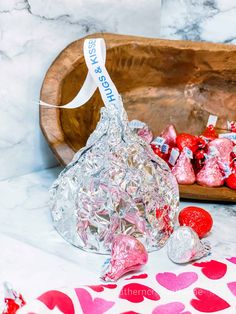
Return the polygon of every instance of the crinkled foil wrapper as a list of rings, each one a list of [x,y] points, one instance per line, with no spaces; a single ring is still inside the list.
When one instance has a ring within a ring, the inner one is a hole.
[[[176,229],[171,236],[168,242],[167,247],[167,253],[169,258],[175,263],[182,264],[199,259],[210,254],[211,248],[211,244],[207,241],[201,241],[198,236],[196,232],[191,228],[186,226],[181,226]]]
[[[144,244],[148,251],[157,250],[165,244],[175,224],[179,201],[179,194],[177,182],[166,163],[154,154],[148,144],[139,137],[129,128],[127,114],[120,99],[120,104],[102,108],[100,120],[95,130],[90,136],[85,147],[78,151],[71,162],[61,173],[50,189],[51,209],[54,225],[60,234],[68,241],[74,245],[85,250],[105,254],[110,252],[114,235],[123,234],[135,236]],[[156,208],[168,208],[168,220],[165,211],[156,218]]]

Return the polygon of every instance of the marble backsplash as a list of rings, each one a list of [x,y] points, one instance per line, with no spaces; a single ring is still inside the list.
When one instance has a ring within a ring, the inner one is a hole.
[[[1,110],[0,121],[0,180],[54,166],[57,162],[50,151],[40,131],[38,117],[38,102],[41,84],[46,71],[57,54],[69,43],[90,33],[99,32],[113,32],[174,39],[204,40],[217,42],[236,43],[236,3],[232,0],[162,0],[162,12],[161,29],[159,25],[159,17],[160,9],[158,0],[98,0],[0,0],[0,106]]]
[[[236,0],[163,0],[162,10],[161,31],[161,37],[171,39],[184,40],[205,41],[236,44]]]

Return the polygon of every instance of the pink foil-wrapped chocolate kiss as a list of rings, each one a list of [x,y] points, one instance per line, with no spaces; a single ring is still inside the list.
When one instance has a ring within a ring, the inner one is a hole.
[[[176,142],[177,133],[175,127],[172,125],[170,125],[166,127],[161,134],[161,137],[165,139],[165,143],[172,146],[175,146]]]
[[[203,186],[207,186],[212,187],[222,186],[224,183],[224,178],[219,166],[217,157],[213,157],[208,159],[207,159],[204,166],[197,175],[197,183]]]
[[[177,161],[176,165],[173,167],[172,172],[176,178],[178,183],[181,184],[193,184],[195,181],[195,174],[190,159],[186,154],[184,150],[180,155],[179,159]]]
[[[148,254],[145,247],[139,240],[132,236],[126,235],[119,235],[114,238],[112,247],[111,258],[105,262],[103,271],[101,277],[105,281],[116,281],[122,276],[127,273],[131,271],[137,271],[141,269],[143,265],[147,264],[148,258]]]
[[[231,153],[233,150],[234,145],[232,141],[226,138],[218,138],[208,143],[209,153],[212,148],[213,148],[217,150],[219,154],[218,154],[222,162],[228,164],[230,163],[230,157]]]

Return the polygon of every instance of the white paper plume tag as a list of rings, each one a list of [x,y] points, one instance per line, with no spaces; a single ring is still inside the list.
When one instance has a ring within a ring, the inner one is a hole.
[[[171,151],[171,152],[168,162],[173,166],[174,166],[179,156],[179,154],[180,154],[178,149],[173,148]]]
[[[133,120],[129,122],[129,127],[132,129],[143,129],[141,128],[145,127],[145,123],[141,121],[137,120]]]
[[[165,140],[164,138],[160,137],[156,137],[152,142],[151,144],[153,144],[157,146],[162,146],[164,144]]]
[[[161,152],[165,154],[167,154],[169,150],[169,145],[167,144],[163,144],[161,147]]]
[[[208,119],[207,126],[208,128],[209,125],[213,125],[215,128],[218,118],[216,115],[210,115]]]
[[[232,132],[233,133],[225,133],[219,134],[219,138],[225,138],[229,139],[234,142],[236,141],[236,133]]]
[[[184,151],[186,156],[191,159],[193,159],[193,153],[188,147],[184,147]]]

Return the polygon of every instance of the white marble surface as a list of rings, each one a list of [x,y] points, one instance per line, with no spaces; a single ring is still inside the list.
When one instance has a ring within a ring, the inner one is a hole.
[[[174,39],[178,39],[200,41],[206,41],[236,44],[236,0],[163,0],[161,28],[161,35],[163,38]]]
[[[4,280],[10,280],[29,297],[34,297],[46,289],[90,283],[98,283],[99,273],[102,265],[107,256],[103,256],[84,252],[65,242],[52,226],[50,214],[48,206],[48,188],[60,171],[60,168],[54,168],[7,180],[0,182],[0,189],[1,193],[0,204],[1,213],[0,218],[0,245],[1,249],[0,270],[0,282]],[[207,258],[214,258],[219,259],[236,255],[236,240],[235,236],[236,214],[236,205],[213,204],[209,203],[203,204],[200,203],[197,205],[202,206],[211,212],[214,220],[214,226],[212,231],[208,238],[212,245],[212,255]],[[146,270],[154,269],[160,271],[172,271],[185,266],[177,266],[168,260],[165,246],[162,250],[149,254],[149,261]],[[181,202],[181,208],[193,203],[185,202]]]
[[[92,272],[85,268],[82,271],[79,263],[73,263],[54,255],[47,253],[28,244],[5,235],[0,234],[1,259],[0,260],[0,281],[1,279],[0,292],[1,298],[0,303],[1,305],[3,293],[1,293],[3,289],[2,282],[6,281],[12,284],[16,290],[21,291],[22,294],[27,301],[37,297],[45,291],[57,288],[60,289],[76,286],[82,284],[93,284],[95,280]]]
[[[159,31],[159,8],[160,0],[148,0],[148,7],[145,0],[136,1],[132,0],[125,1],[107,0],[98,1],[93,0],[0,0],[0,108],[1,112],[0,119],[0,180],[50,167],[57,163],[47,146],[39,128],[38,113],[38,104],[40,89],[46,71],[52,62],[62,49],[71,42],[89,33],[100,32],[113,32],[133,34],[141,34],[145,36],[157,36]]]

